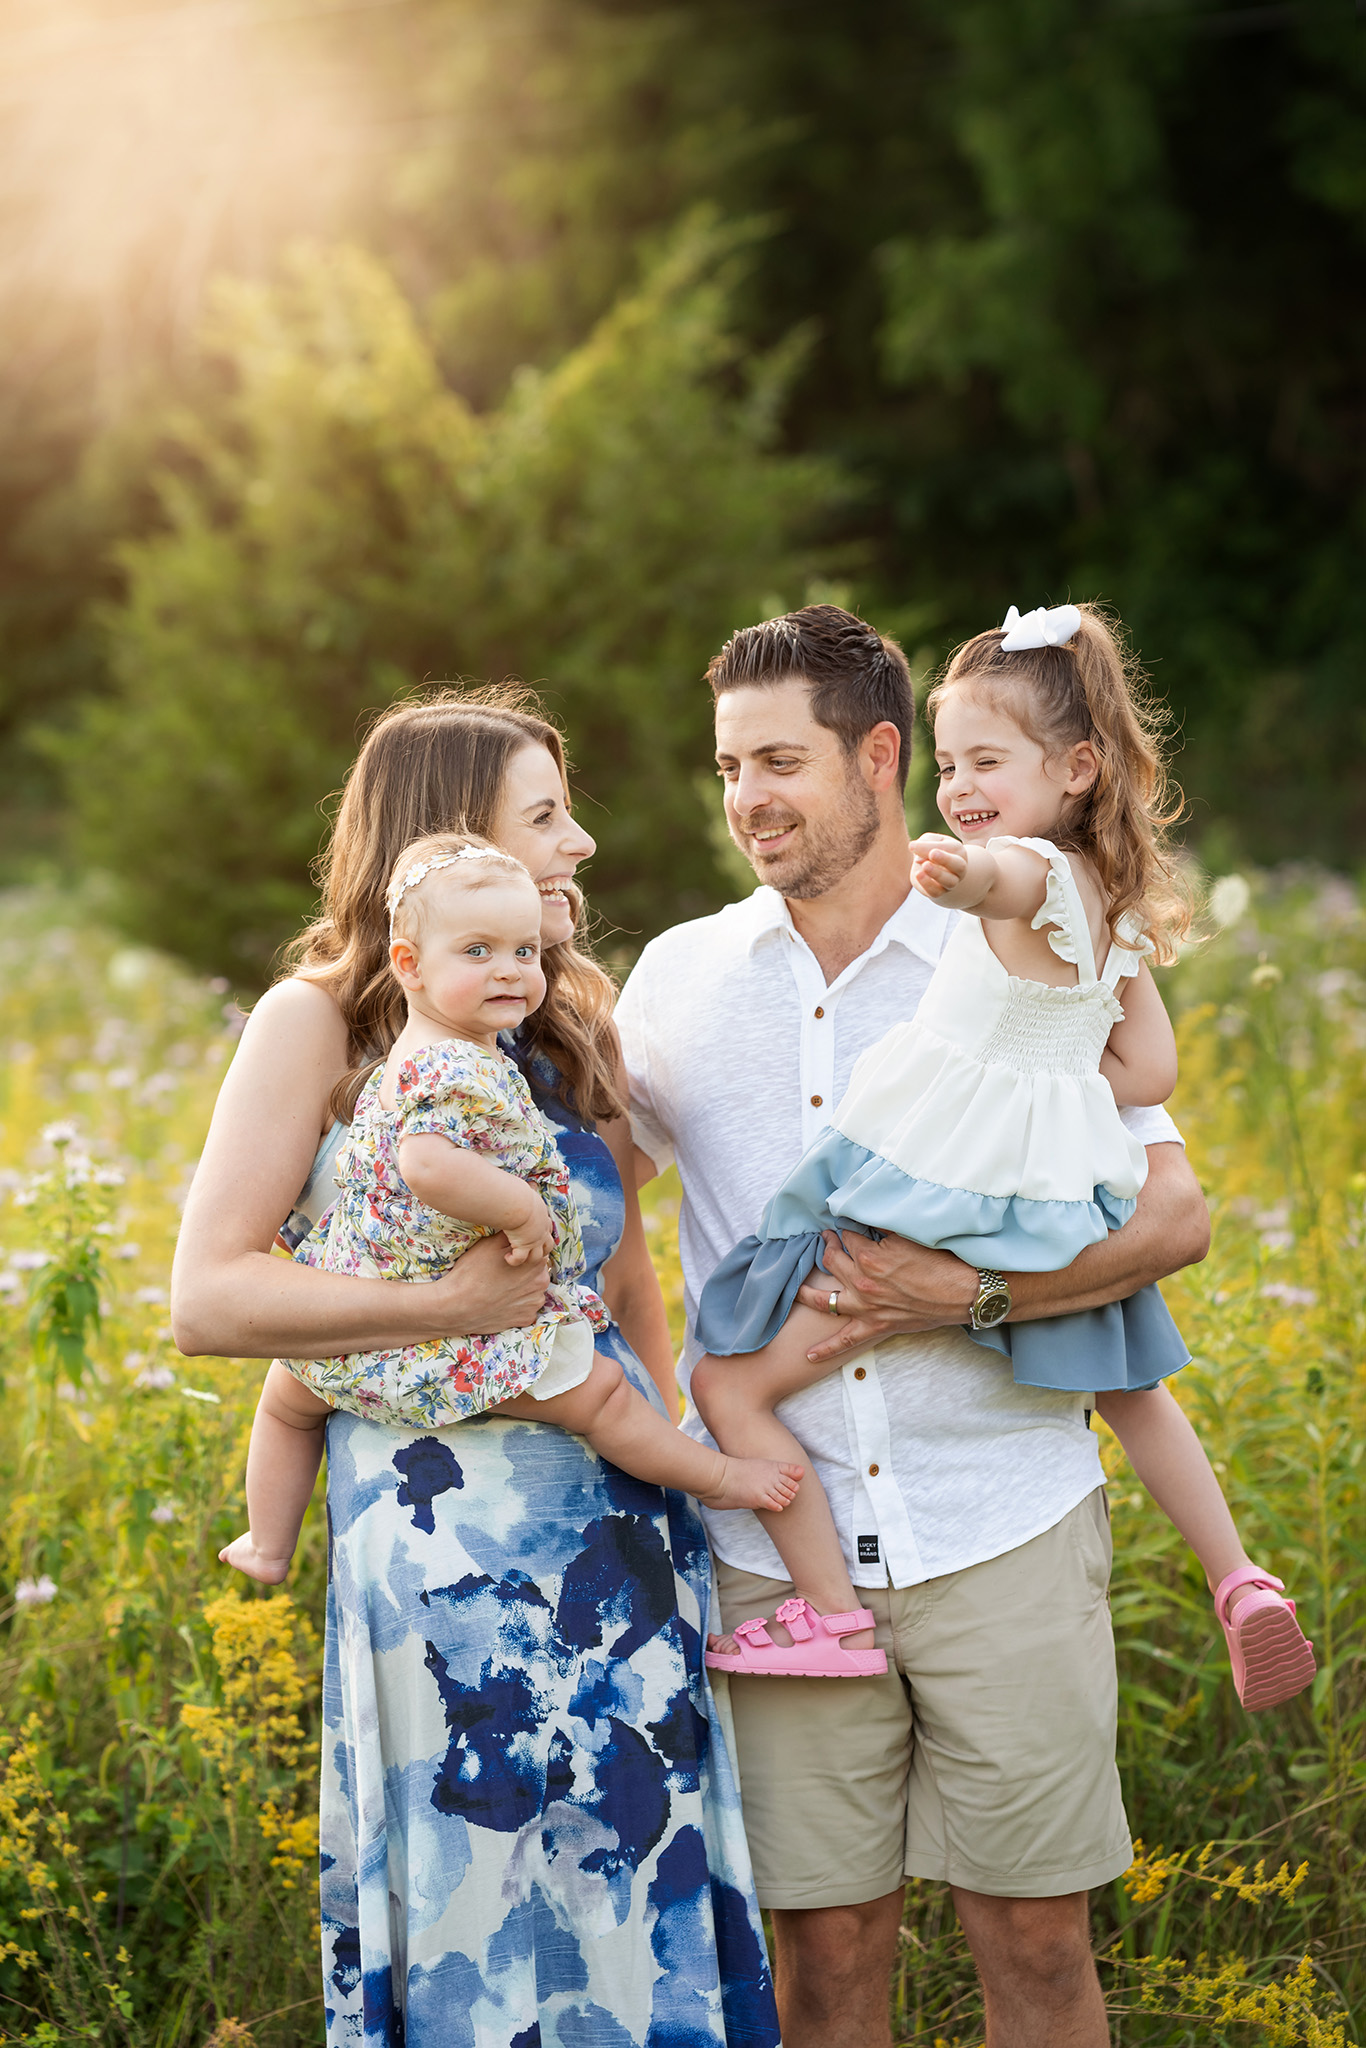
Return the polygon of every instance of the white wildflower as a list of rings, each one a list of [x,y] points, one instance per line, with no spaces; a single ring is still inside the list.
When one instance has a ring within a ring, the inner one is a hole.
[[[200,1401],[217,1405],[221,1404],[221,1397],[215,1392],[187,1387],[182,1387],[181,1391],[184,1396]]]
[[[168,1299],[166,1289],[154,1286],[148,1286],[136,1290],[133,1296],[135,1302],[146,1305],[165,1305]]]
[[[129,1241],[112,1248],[111,1255],[114,1259],[126,1261],[134,1260],[140,1256],[141,1246],[138,1242]]]
[[[150,1517],[151,1521],[159,1525],[167,1525],[176,1521],[178,1516],[178,1510],[170,1503],[163,1502],[158,1504],[151,1510]]]
[[[158,1365],[148,1365],[138,1372],[134,1380],[134,1385],[139,1388],[155,1391],[166,1390],[175,1386],[177,1377],[169,1367]]]
[[[1222,929],[1241,921],[1248,909],[1251,901],[1251,887],[1244,877],[1235,873],[1218,878],[1211,888],[1208,901],[1208,909],[1211,919]]]
[[[145,948],[124,948],[112,955],[106,971],[110,984],[119,991],[132,992],[141,987],[155,971],[157,963],[155,954]]]
[[[15,1602],[20,1606],[48,1603],[56,1597],[58,1588],[50,1576],[44,1572],[38,1579],[21,1579],[15,1587]]]
[[[36,1271],[50,1262],[50,1254],[40,1250],[15,1251],[10,1254],[10,1265],[18,1271]]]
[[[1263,1285],[1260,1291],[1263,1297],[1279,1301],[1289,1307],[1313,1307],[1316,1303],[1318,1294],[1313,1290],[1294,1286],[1287,1283],[1274,1282]]]

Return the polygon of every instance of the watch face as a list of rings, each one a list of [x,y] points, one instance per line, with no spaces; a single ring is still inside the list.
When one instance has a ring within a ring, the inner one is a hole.
[[[1008,1314],[1011,1304],[1011,1296],[1007,1290],[1001,1289],[989,1293],[976,1304],[975,1319],[979,1327],[989,1328],[995,1326]]]

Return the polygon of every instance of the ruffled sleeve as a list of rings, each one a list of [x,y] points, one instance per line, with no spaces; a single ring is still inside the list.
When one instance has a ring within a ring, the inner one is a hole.
[[[433,1134],[473,1150],[502,1156],[511,1138],[524,1137],[531,1102],[521,1075],[503,1057],[462,1041],[449,1041],[422,1049],[401,1066],[395,1101],[400,1115],[400,1137]]]
[[[1126,911],[1118,921],[1115,928],[1116,944],[1112,945],[1107,961],[1103,978],[1112,989],[1119,980],[1135,976],[1146,958],[1152,956],[1156,950],[1155,943],[1148,934],[1142,922],[1133,911]]]
[[[1045,929],[1049,945],[1058,958],[1081,969],[1081,955],[1073,925],[1067,883],[1072,880],[1065,854],[1050,848],[1044,901],[1031,921],[1031,928],[1037,930]],[[1067,881],[1059,867],[1066,869]]]
[[[987,845],[1017,845],[1040,856],[1048,864],[1044,900],[1031,921],[1031,929],[1045,930],[1049,946],[1061,960],[1077,968],[1080,980],[1096,979],[1085,910],[1067,854],[1047,839],[997,834]]]

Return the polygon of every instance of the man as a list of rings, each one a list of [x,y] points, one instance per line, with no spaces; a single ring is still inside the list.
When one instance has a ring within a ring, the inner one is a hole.
[[[1115,1671],[1107,1601],[1109,1535],[1097,1446],[1080,1396],[1014,1385],[1008,1361],[966,1334],[1000,1310],[999,1287],[948,1253],[849,1236],[801,1298],[833,1313],[829,1377],[782,1406],[827,1491],[851,1569],[890,1658],[887,1677],[861,1680],[731,1679],[742,1793],[761,1902],[772,1909],[784,2048],[878,2048],[889,2042],[888,1993],[906,1874],[948,1882],[983,1983],[990,2048],[1099,2048],[1109,2038],[1089,1941],[1087,1890],[1125,1870],[1132,1855],[1114,1761]],[[763,885],[743,903],[667,933],[647,946],[618,1007],[643,1179],[677,1160],[683,1188],[680,1234],[688,1316],[715,1261],[756,1226],[769,1196],[829,1117],[858,1054],[919,1004],[952,921],[911,889],[903,794],[914,706],[902,652],[843,609],[819,604],[736,634],[710,666],[727,826]],[[1060,1274],[1006,1276],[1014,1320],[1061,1314],[1122,1298],[1205,1253],[1205,1204],[1165,1111],[1125,1112],[1148,1150],[1149,1176],[1135,1218]],[[725,1626],[774,1610],[793,1589],[754,1516],[709,1514]]]

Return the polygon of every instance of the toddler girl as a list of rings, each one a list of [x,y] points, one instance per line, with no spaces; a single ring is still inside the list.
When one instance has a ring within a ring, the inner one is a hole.
[[[401,857],[389,888],[391,969],[407,994],[407,1021],[386,1062],[368,1078],[338,1160],[339,1200],[295,1256],[333,1271],[403,1280],[436,1278],[480,1236],[505,1233],[510,1266],[547,1256],[551,1279],[540,1317],[532,1327],[323,1360],[271,1364],[254,1421],[246,1473],[250,1528],[219,1556],[260,1581],[276,1582],[285,1576],[318,1469],[326,1419],[333,1407],[406,1426],[440,1428],[490,1409],[583,1434],[598,1453],[642,1480],[683,1489],[716,1507],[761,1507],[776,1514],[795,1493],[803,1464],[723,1455],[684,1436],[629,1383],[618,1363],[595,1352],[593,1335],[611,1322],[603,1301],[580,1282],[582,1243],[565,1167],[519,1070],[496,1042],[544,1000],[538,891],[522,863],[466,833],[446,833],[419,840]]]
[[[956,836],[929,834],[912,844],[912,885],[946,907],[964,911],[913,1022],[898,1025],[859,1059],[832,1121],[769,1204],[760,1231],[724,1259],[701,1294],[697,1332],[711,1354],[696,1365],[691,1388],[701,1415],[725,1450],[782,1459],[801,1453],[773,1406],[829,1371],[805,1355],[823,1333],[816,1312],[793,1303],[818,1261],[823,1231],[853,1225],[953,1251],[982,1274],[972,1322],[979,1332],[1009,1313],[1005,1271],[1057,1271],[1131,1217],[1146,1174],[1146,1152],[1122,1125],[1116,1105],[1158,1105],[1176,1084],[1175,1039],[1144,955],[1168,962],[1189,923],[1163,847],[1162,768],[1154,737],[1119,646],[1093,608],[1064,605],[977,636],[958,651],[929,701],[939,769],[938,806]],[[1279,1584],[1247,1559],[1209,1462],[1163,1380],[1190,1358],[1155,1288],[1120,1308],[1016,1325],[996,1336],[1021,1383],[1089,1392],[1141,1478],[1203,1563],[1228,1640],[1239,1697],[1249,1709],[1274,1705],[1308,1685],[1315,1662]],[[794,1641],[777,1646],[761,1621],[745,1622],[708,1661],[720,1669],[788,1675],[869,1675],[887,1668],[854,1593],[824,1493],[811,1477],[770,1532],[798,1591],[778,1612]]]

